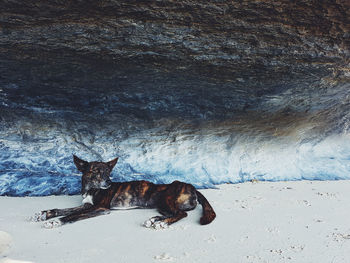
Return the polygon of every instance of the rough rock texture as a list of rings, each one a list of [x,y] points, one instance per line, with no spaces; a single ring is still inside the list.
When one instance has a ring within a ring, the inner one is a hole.
[[[350,24],[350,5],[348,1],[297,1],[278,1],[100,1],[2,1],[0,9],[0,21],[1,29],[0,42],[1,52],[9,54],[21,60],[32,58],[47,60],[47,56],[56,54],[60,57],[73,56],[91,57],[117,62],[125,60],[143,64],[150,64],[157,68],[190,69],[197,68],[214,71],[217,78],[222,79],[224,76],[231,80],[249,77],[268,79],[280,78],[280,74],[287,75],[305,75],[317,72],[325,72],[349,74]]]
[[[178,178],[205,187],[219,183],[251,180],[324,179],[345,179],[350,173],[350,143],[348,135],[350,127],[350,3],[346,1],[139,1],[33,1],[3,0],[0,5],[0,194],[18,195],[29,194],[76,193],[79,189],[78,178],[66,176],[75,171],[71,158],[72,153],[91,160],[112,158],[117,155],[121,157],[117,168],[118,180],[144,179],[165,183]]]

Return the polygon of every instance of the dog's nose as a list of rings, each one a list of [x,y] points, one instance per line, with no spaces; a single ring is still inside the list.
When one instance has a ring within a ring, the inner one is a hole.
[[[102,182],[101,181],[100,188],[105,189],[109,188],[111,186],[112,182],[111,180],[107,180]]]

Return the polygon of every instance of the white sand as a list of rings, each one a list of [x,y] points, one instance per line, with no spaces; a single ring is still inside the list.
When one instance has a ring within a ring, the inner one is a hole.
[[[220,190],[201,190],[216,210],[217,218],[211,225],[203,226],[198,224],[202,208],[189,212],[189,216],[165,230],[153,230],[140,226],[145,220],[157,214],[156,210],[142,210],[114,211],[110,214],[51,229],[42,229],[42,223],[26,222],[27,217],[43,209],[72,207],[80,204],[81,196],[57,196],[34,198],[18,198],[0,197],[1,212],[0,221],[0,247],[5,248],[0,256],[0,263],[12,263],[35,262],[39,263],[72,262],[129,262],[270,262],[325,262],[329,263],[350,262],[350,181],[316,182],[304,182],[252,183],[220,186]]]

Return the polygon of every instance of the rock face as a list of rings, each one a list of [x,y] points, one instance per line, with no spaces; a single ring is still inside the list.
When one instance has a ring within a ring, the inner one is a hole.
[[[277,78],[266,74],[301,75],[314,72],[327,71],[337,68],[341,73],[347,65],[350,45],[349,35],[350,15],[350,4],[346,1],[286,1],[207,1],[203,3],[196,1],[36,1],[3,1],[1,8],[1,34],[0,43],[2,52],[10,53],[20,59],[33,58],[47,60],[47,56],[57,55],[61,58],[75,56],[93,57],[117,63],[124,60],[141,64],[150,64],[157,68],[180,69],[192,70],[197,68],[215,72],[220,80],[224,76],[231,80],[248,77],[268,79]]]
[[[103,1],[4,1],[0,7],[0,194],[14,195],[75,193],[79,192],[79,178],[70,175],[75,172],[71,159],[72,152],[89,160],[112,158],[116,155],[121,156],[115,180],[148,179],[157,182],[168,182],[174,179],[186,180],[199,186],[209,187],[218,183],[252,180],[322,179],[349,178],[349,148],[350,42],[350,5],[348,1]]]

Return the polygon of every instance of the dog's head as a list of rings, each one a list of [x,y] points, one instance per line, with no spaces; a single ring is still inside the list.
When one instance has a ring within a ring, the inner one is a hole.
[[[74,162],[78,170],[83,173],[82,178],[82,193],[86,193],[89,189],[108,189],[111,185],[110,174],[112,170],[118,161],[118,157],[108,162],[88,162],[81,159],[74,155],[73,156]]]

